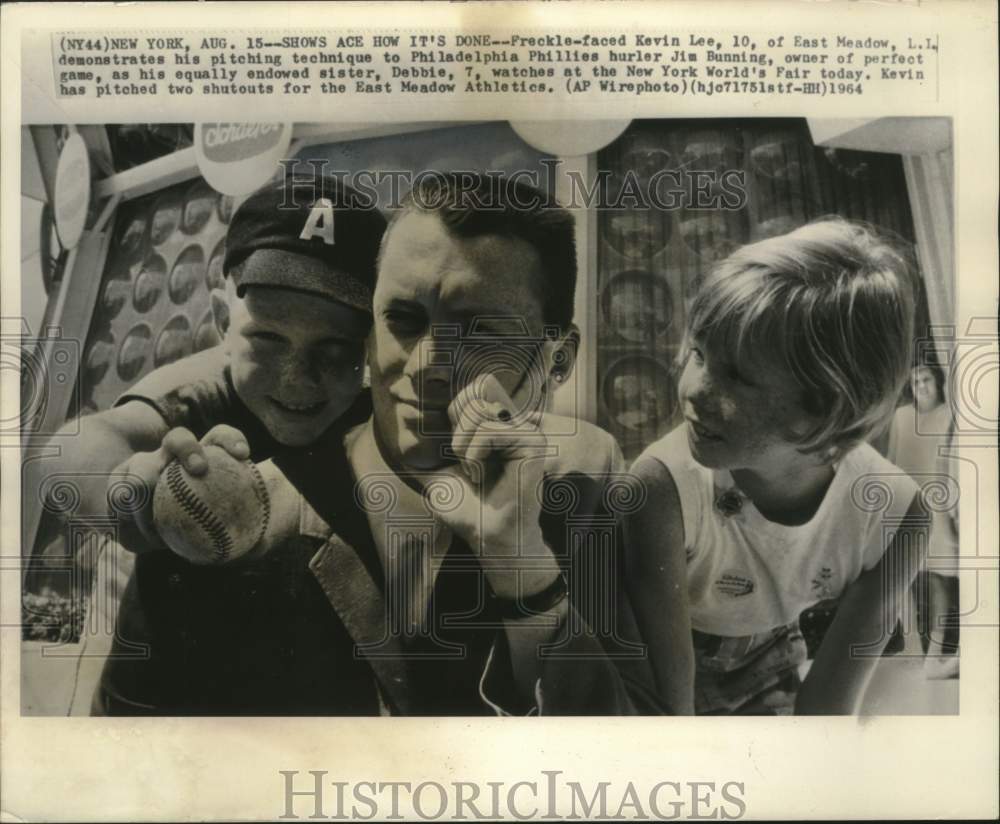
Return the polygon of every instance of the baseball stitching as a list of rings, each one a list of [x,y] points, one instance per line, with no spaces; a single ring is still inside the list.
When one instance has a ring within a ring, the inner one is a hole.
[[[233,549],[233,541],[225,526],[193,491],[185,480],[180,463],[175,461],[166,470],[167,486],[174,498],[188,516],[205,531],[212,542],[216,563],[224,563]]]
[[[233,549],[233,540],[226,527],[203,501],[194,492],[185,480],[180,463],[175,461],[168,467],[166,472],[168,489],[186,514],[205,531],[212,543],[216,562],[221,564],[227,560]],[[254,492],[261,509],[261,524],[253,546],[259,545],[265,534],[270,520],[270,504],[265,482],[257,467],[252,462],[246,461],[250,468]]]
[[[253,462],[246,461],[250,468],[253,481],[253,487],[262,511],[261,516],[261,525],[254,546],[260,543],[263,539],[269,524],[270,514],[270,501],[265,482],[258,468]]]

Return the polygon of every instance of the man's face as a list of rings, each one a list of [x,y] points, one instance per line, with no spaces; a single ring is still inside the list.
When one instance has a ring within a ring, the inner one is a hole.
[[[371,324],[368,314],[318,295],[279,288],[249,286],[241,300],[230,281],[228,286],[229,324],[223,344],[229,353],[232,378],[237,394],[277,441],[287,446],[305,446],[316,440],[350,407],[361,389],[365,338]],[[246,267],[274,264],[274,256],[255,252],[246,262]],[[314,260],[316,268],[325,265]],[[307,259],[299,257],[298,266]]]
[[[539,396],[539,376],[544,380],[553,343],[542,344],[543,322],[539,280],[541,276],[539,255],[525,240],[491,235],[468,238],[452,237],[437,216],[413,212],[404,215],[391,229],[381,259],[374,300],[374,320],[369,357],[376,430],[387,460],[403,468],[427,470],[448,462],[442,451],[451,441],[451,428],[446,410],[456,394],[477,377],[487,372],[494,375],[518,408]],[[536,346],[525,343],[525,330]],[[442,328],[456,334],[441,337]]]

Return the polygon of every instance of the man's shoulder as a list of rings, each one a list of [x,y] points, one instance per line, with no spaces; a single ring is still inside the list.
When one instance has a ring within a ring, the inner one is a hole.
[[[589,422],[563,416],[547,415],[542,426],[549,447],[555,450],[553,461],[558,471],[570,472],[574,471],[589,475],[626,470],[625,463],[618,443],[610,433]]]
[[[682,424],[647,446],[635,461],[635,465],[653,462],[666,468],[672,476],[695,475],[702,475],[710,471],[699,464],[694,458],[690,448],[686,427]]]

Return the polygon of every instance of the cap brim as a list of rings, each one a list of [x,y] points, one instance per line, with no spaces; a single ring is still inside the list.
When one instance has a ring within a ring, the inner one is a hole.
[[[365,284],[348,272],[322,263],[316,258],[276,249],[258,249],[256,253],[271,253],[281,256],[273,262],[278,265],[247,267],[243,266],[234,281],[240,295],[247,286],[260,286],[282,288],[315,294],[371,314],[372,310],[372,292]]]

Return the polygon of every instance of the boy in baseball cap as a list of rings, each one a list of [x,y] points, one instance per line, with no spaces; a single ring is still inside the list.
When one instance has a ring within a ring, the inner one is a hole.
[[[235,457],[259,462],[288,450],[315,451],[319,469],[324,449],[338,449],[345,429],[369,417],[369,394],[362,392],[365,340],[370,328],[376,257],[386,221],[361,195],[333,177],[289,178],[266,186],[249,197],[234,214],[226,236],[225,285],[210,296],[221,344],[152,372],[123,394],[110,410],[84,418],[76,447],[64,450],[62,469],[103,467],[112,478],[139,477],[150,501],[159,476],[176,457],[192,476],[208,471],[203,446],[221,446]],[[92,707],[96,714],[266,714],[288,711],[295,653],[292,600],[296,597],[294,559],[262,559],[224,569],[192,564],[169,551],[154,530],[149,504],[119,526],[119,543],[135,555],[135,568],[119,607],[116,636]],[[295,705],[310,711],[310,687],[298,687]],[[108,504],[94,500],[94,510],[106,514]],[[145,644],[150,654],[136,654]]]

